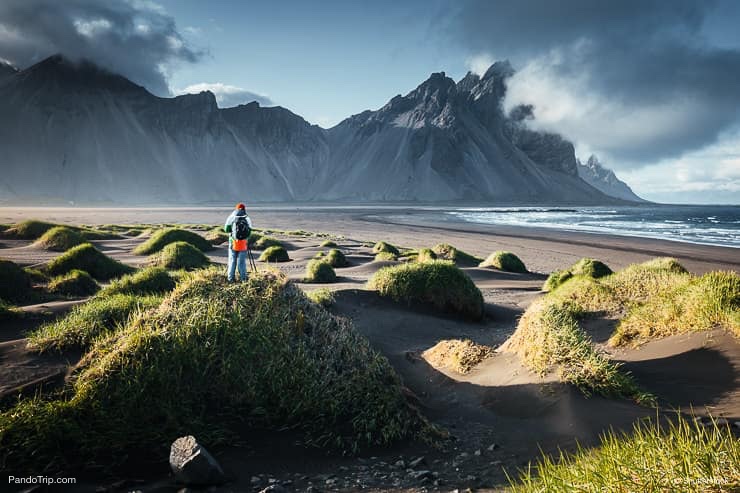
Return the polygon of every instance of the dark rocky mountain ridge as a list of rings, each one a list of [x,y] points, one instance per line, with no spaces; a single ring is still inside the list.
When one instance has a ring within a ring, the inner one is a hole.
[[[219,109],[211,92],[160,99],[127,79],[86,62],[74,62],[56,55],[22,71],[0,67],[0,147],[5,150],[0,181],[0,201],[35,199],[54,201],[132,203],[225,202],[242,196],[251,201],[472,201],[531,203],[611,203],[616,202],[580,178],[572,144],[555,135],[534,132],[503,113],[500,105],[506,90],[506,78],[513,73],[508,62],[497,62],[481,77],[470,73],[458,82],[437,72],[405,96],[398,95],[377,111],[364,111],[326,130],[281,107],[261,107],[255,102],[231,108]]]

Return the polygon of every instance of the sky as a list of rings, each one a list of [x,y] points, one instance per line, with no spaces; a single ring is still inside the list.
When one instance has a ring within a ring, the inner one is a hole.
[[[469,70],[482,73],[495,60],[509,59],[515,69],[504,104],[508,109],[523,103],[534,105],[532,128],[560,133],[575,143],[577,156],[585,161],[592,152],[645,199],[676,203],[740,203],[740,28],[740,2],[733,0],[476,0],[339,1],[131,0],[3,0],[0,4],[0,58],[22,68],[55,53],[88,58],[135,81],[161,97],[210,89],[222,108],[256,100],[263,105],[282,105],[314,124],[329,128],[352,114],[381,107],[394,95],[407,93],[434,72],[443,71],[458,81]]]

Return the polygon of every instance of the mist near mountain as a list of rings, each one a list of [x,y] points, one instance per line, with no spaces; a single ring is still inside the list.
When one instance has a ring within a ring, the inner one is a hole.
[[[224,203],[238,199],[253,202],[302,201],[384,201],[600,204],[618,202],[582,179],[572,144],[554,134],[532,132],[517,115],[504,115],[501,104],[512,69],[507,62],[496,63],[481,77],[470,73],[458,82],[438,72],[404,96],[398,95],[378,110],[359,113],[326,130],[281,107],[264,108],[255,102],[221,110],[211,92],[166,98],[157,97],[127,79],[88,62],[73,62],[55,55],[23,71],[0,66],[0,146],[3,150],[0,200],[11,202],[25,201],[130,204]]]
[[[629,201],[640,202],[647,202],[635,194],[629,186],[618,178],[613,171],[603,166],[595,155],[591,155],[585,164],[578,161],[578,175],[585,181],[605,194],[614,197]]]

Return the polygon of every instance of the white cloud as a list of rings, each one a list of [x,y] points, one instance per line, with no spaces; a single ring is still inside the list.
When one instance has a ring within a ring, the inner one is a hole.
[[[274,106],[274,102],[266,95],[253,92],[247,90],[236,86],[224,84],[220,82],[214,83],[200,83],[191,85],[183,89],[175,91],[177,95],[186,94],[196,94],[205,91],[210,91],[215,95],[218,105],[222,108],[233,107],[238,105],[256,101],[263,106]]]
[[[470,57],[466,60],[466,65],[468,70],[480,76],[484,75],[487,70],[496,60],[491,54],[487,53],[482,53],[477,55]]]

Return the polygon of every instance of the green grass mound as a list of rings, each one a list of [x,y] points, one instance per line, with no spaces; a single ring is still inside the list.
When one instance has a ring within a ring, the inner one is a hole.
[[[376,254],[374,258],[374,261],[395,261],[398,259],[396,254],[394,254],[391,252],[381,251]]]
[[[34,268],[26,267],[22,269],[26,273],[32,284],[45,284],[49,282],[51,278],[47,274],[40,270]]]
[[[64,251],[86,242],[85,238],[77,231],[64,226],[57,226],[50,229],[45,233],[36,241],[35,245],[46,250],[57,251]]]
[[[135,249],[134,253],[138,255],[149,255],[160,251],[167,245],[177,242],[185,242],[190,244],[202,252],[210,251],[214,248],[211,243],[205,238],[196,233],[178,228],[169,228],[155,231],[150,238]]]
[[[31,240],[35,240],[39,238],[51,229],[59,225],[56,224],[35,220],[27,220],[12,226],[3,232],[4,236],[11,238]]]
[[[479,264],[480,267],[492,267],[496,269],[508,272],[521,273],[526,273],[527,270],[523,262],[513,253],[505,251],[496,251],[488,256],[484,261]]]
[[[601,261],[589,258],[583,258],[566,270],[559,270],[552,272],[542,287],[544,291],[552,291],[562,284],[575,276],[586,276],[594,279],[604,277],[613,273],[609,267]]]
[[[45,271],[52,276],[58,276],[69,272],[76,269],[85,271],[97,280],[107,280],[133,272],[135,269],[117,261],[105,255],[88,242],[77,246],[67,251],[47,264]]]
[[[86,272],[78,269],[74,269],[69,272],[60,276],[53,278],[48,284],[47,289],[50,293],[63,296],[78,297],[90,296],[96,293],[100,288],[99,284]]]
[[[674,273],[681,274],[687,274],[688,272],[676,259],[668,257],[660,257],[640,264],[642,268],[649,269],[663,270],[667,270]]]
[[[265,262],[285,262],[290,261],[288,254],[284,247],[280,246],[271,246],[264,250],[260,256],[258,260]]]
[[[727,425],[699,426],[680,416],[666,425],[657,424],[655,420],[635,424],[632,434],[620,434],[610,431],[602,436],[600,446],[593,449],[579,449],[575,454],[569,455],[562,453],[557,461],[545,456],[537,464],[522,471],[518,481],[511,480],[511,493],[520,493],[580,491],[597,492],[601,491],[659,493],[670,491],[675,492],[704,491],[736,491],[740,486],[740,443]]]
[[[666,336],[696,331],[725,329],[740,338],[740,276],[734,272],[711,272],[699,277],[683,272],[670,263],[649,263],[633,265],[616,273],[597,279],[585,276],[575,276],[530,306],[520,320],[517,330],[503,347],[518,354],[529,368],[540,373],[556,369],[563,381],[575,384],[587,392],[630,397],[645,403],[652,402],[651,396],[641,392],[634,381],[619,370],[619,365],[609,360],[605,354],[596,350],[591,340],[581,327],[582,321],[592,318],[609,317],[620,321],[609,340],[610,346],[635,345]]]
[[[176,270],[181,269],[189,270],[196,269],[208,266],[210,262],[207,256],[200,250],[188,242],[182,241],[167,244],[163,249],[151,257],[152,264],[160,268]]]
[[[28,343],[30,348],[41,352],[51,350],[87,349],[92,346],[93,342],[103,336],[107,335],[123,326],[132,315],[158,306],[162,302],[162,297],[125,294],[105,295],[101,294],[84,303],[76,306],[65,316],[58,320],[40,327],[29,334]]]
[[[220,245],[229,241],[229,234],[219,228],[220,229],[213,229],[206,233],[205,238],[208,241],[213,245]]]
[[[411,263],[382,268],[374,274],[368,283],[368,288],[378,290],[381,296],[387,296],[397,301],[430,303],[439,309],[458,313],[470,319],[480,319],[483,315],[484,307],[482,294],[469,277],[452,263],[438,260],[422,264],[416,263]]]
[[[32,288],[31,276],[21,267],[11,261],[5,260],[0,260],[0,300],[13,303],[21,303],[29,301],[34,298]]]
[[[321,247],[326,248],[335,248],[338,246],[334,241],[330,240],[324,240],[320,245]]]
[[[0,299],[0,321],[5,320],[14,319],[22,316],[22,312],[19,311],[7,303]],[[319,303],[318,299],[316,302]]]
[[[432,249],[426,248],[420,248],[416,256],[416,262],[421,263],[429,262],[438,259],[437,255]]]
[[[334,303],[335,299],[334,294],[330,289],[326,288],[320,288],[307,293],[306,292],[306,296],[312,301],[326,308],[330,307]]]
[[[148,267],[113,281],[109,286],[105,288],[102,294],[135,294],[139,295],[150,294],[159,294],[168,292],[173,290],[176,285],[176,281],[164,267]]]
[[[397,257],[400,255],[399,249],[395,246],[389,243],[382,241],[376,243],[373,247],[372,252],[376,254],[383,252],[389,253]]]
[[[271,247],[283,247],[283,243],[279,240],[273,237],[265,236],[261,236],[253,242],[254,248],[262,250],[267,249]]]
[[[315,283],[330,283],[336,281],[337,277],[333,267],[325,260],[313,259],[307,263],[304,282]]]
[[[338,268],[347,267],[349,264],[344,253],[337,249],[331,249],[322,260],[327,263],[334,268]]]
[[[477,266],[484,260],[480,258],[458,249],[451,245],[443,243],[441,243],[434,246],[432,250],[437,256],[438,259],[449,260],[460,266],[470,267],[473,266]]]
[[[64,394],[55,400],[25,400],[0,415],[0,463],[21,475],[44,468],[47,473],[74,470],[79,466],[114,465],[131,455],[138,460],[166,457],[172,441],[187,431],[208,446],[242,442],[238,429],[291,429],[302,435],[304,443],[330,450],[350,452],[429,434],[433,430],[405,400],[399,379],[390,365],[347,321],[339,320],[311,301],[282,275],[271,273],[252,274],[246,283],[228,284],[220,270],[205,270],[181,285],[156,309],[134,318],[126,327],[97,342],[86,355]]]

